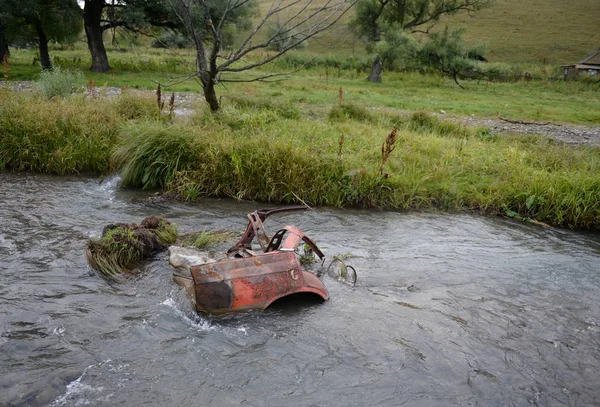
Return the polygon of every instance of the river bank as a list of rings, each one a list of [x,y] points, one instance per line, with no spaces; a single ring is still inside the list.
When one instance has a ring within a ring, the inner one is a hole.
[[[185,200],[197,200],[208,195],[272,203],[306,203],[317,206],[376,208],[394,210],[473,212],[505,216],[562,227],[600,229],[600,149],[589,145],[566,145],[538,135],[500,135],[484,127],[470,127],[421,112],[406,116],[383,111],[379,112],[344,102],[330,108],[323,117],[305,117],[294,103],[275,103],[259,98],[229,97],[221,112],[216,115],[200,108],[187,115],[173,115],[166,109],[158,110],[155,94],[130,90],[119,96],[90,98],[83,94],[64,99],[43,100],[28,93],[5,90],[0,105],[0,125],[6,132],[0,143],[0,168],[16,171],[30,171],[61,174],[94,172],[99,175],[120,172],[125,186],[148,189],[159,188]]]

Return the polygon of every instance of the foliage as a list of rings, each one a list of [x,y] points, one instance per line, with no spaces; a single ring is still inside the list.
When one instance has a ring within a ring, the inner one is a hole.
[[[423,64],[437,70],[450,77],[460,86],[458,79],[471,78],[479,78],[483,77],[483,73],[479,68],[477,60],[483,53],[480,47],[467,48],[462,37],[463,31],[459,30],[450,32],[447,26],[442,32],[431,34],[428,40],[419,51],[419,57]]]
[[[50,70],[43,71],[40,75],[39,80],[35,83],[39,92],[44,98],[49,99],[56,97],[66,97],[76,92],[81,86],[84,81],[84,77],[82,73],[78,71],[74,71],[67,69],[63,69],[58,66],[56,66]]]
[[[52,0],[48,1],[38,0],[4,0],[0,6],[0,11],[5,17],[7,24],[7,34],[9,42],[24,42],[40,40],[36,29],[41,27],[49,40],[65,43],[74,43],[82,28],[80,13],[80,9],[75,0]]]
[[[0,4],[0,26],[5,33],[8,42],[19,42],[24,43],[34,41],[39,43],[40,61],[43,69],[47,69],[51,67],[47,44],[49,40],[67,43],[73,43],[81,31],[82,26],[80,15],[81,10],[75,0],[3,0]]]
[[[191,45],[190,39],[186,37],[177,32],[169,31],[163,31],[160,36],[154,39],[152,43],[152,47],[157,48],[182,49],[189,48]]]
[[[271,44],[269,45],[267,49],[278,51],[286,50],[286,48],[295,49],[303,49],[307,47],[308,43],[307,41],[302,41],[302,32],[298,29],[293,29],[289,34],[284,34],[285,28],[278,22],[269,25],[266,34],[268,38],[272,38]]]
[[[375,64],[382,59],[384,64],[406,64],[398,60],[410,58],[414,51],[414,41],[408,37],[418,31],[427,35],[442,16],[453,15],[462,12],[473,12],[489,5],[492,0],[415,0],[411,1],[401,0],[359,0],[355,9],[355,15],[350,24],[356,34],[367,42],[367,49],[378,52]],[[381,81],[378,73],[368,79],[377,82]],[[381,41],[385,41],[379,48],[374,45]]]

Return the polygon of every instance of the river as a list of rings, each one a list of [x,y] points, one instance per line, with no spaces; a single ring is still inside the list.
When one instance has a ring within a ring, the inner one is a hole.
[[[167,203],[146,192],[120,189],[117,178],[108,178],[101,184],[91,177],[58,177],[0,172],[0,405],[109,406],[228,406],[232,405],[265,406],[600,406],[600,238],[599,234],[537,227],[504,219],[462,214],[431,214],[327,209],[271,217],[264,225],[271,232],[286,224],[296,224],[317,242],[327,256],[346,255],[358,272],[358,285],[353,287],[325,277],[331,300],[321,304],[293,304],[275,309],[216,318],[195,314],[186,295],[173,283],[166,253],[146,264],[136,278],[124,283],[110,283],[89,270],[83,253],[87,239],[99,236],[104,225],[118,221],[138,221],[157,213],[176,223],[182,232],[210,229],[244,230],[246,213],[265,205],[210,199],[195,203]]]

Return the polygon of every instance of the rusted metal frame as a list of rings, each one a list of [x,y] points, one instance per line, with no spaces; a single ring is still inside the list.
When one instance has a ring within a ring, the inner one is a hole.
[[[300,243],[302,241],[307,244],[320,259],[323,260],[325,256],[313,240],[308,237],[295,226],[285,226],[284,228],[279,230],[273,237],[266,248],[265,252],[269,252],[278,250],[285,251],[293,251]],[[283,240],[284,235],[289,232],[290,233],[287,238]]]
[[[299,211],[307,210],[309,208],[305,206],[290,206],[292,207],[280,208],[261,209],[253,212],[248,215],[249,222],[240,240],[231,248],[226,252],[230,255],[237,253],[246,249],[251,250],[254,237],[258,237],[259,243],[264,251],[270,240],[264,229],[262,222],[264,222],[268,216],[277,213]],[[262,234],[263,238],[261,238],[260,231]]]
[[[302,292],[317,294],[324,300],[328,300],[328,292],[321,282],[313,275],[302,270],[294,253],[280,251],[265,254],[251,258],[226,260],[221,262],[205,264],[191,267],[193,290],[196,301],[196,310],[205,312],[220,313],[254,308],[259,309],[265,309],[274,301],[287,295]]]

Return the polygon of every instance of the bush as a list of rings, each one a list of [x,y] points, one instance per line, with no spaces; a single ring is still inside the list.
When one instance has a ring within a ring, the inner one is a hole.
[[[64,97],[76,92],[78,88],[84,81],[84,77],[82,73],[78,71],[73,71],[56,66],[51,70],[47,70],[42,72],[36,84],[37,89],[42,96],[48,99],[55,97]]]
[[[151,45],[154,48],[176,48],[180,49],[192,47],[191,41],[186,37],[180,34],[171,32],[164,32],[157,38],[155,38]]]
[[[329,113],[328,118],[333,121],[338,121],[355,120],[361,122],[376,122],[376,117],[364,107],[352,104],[344,104],[342,105],[334,106]]]
[[[283,26],[278,23],[270,25],[267,29],[267,38],[274,38],[269,46],[269,49],[277,51],[281,51],[290,47],[290,49],[304,49],[307,45],[307,41],[303,40],[304,35],[300,34],[298,30],[292,29],[291,31],[284,34],[281,32],[289,30],[288,26]],[[299,41],[302,41],[293,46],[292,45]]]

